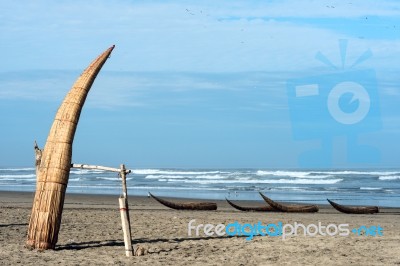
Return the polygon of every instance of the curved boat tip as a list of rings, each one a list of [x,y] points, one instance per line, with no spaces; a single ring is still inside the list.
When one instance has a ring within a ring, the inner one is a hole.
[[[340,212],[348,214],[372,214],[379,213],[379,207],[377,206],[347,206],[336,203],[328,199],[327,200],[331,206]]]
[[[71,163],[72,151],[72,146],[77,126],[83,106],[93,83],[98,74],[110,55],[115,46],[114,44],[97,57],[81,74],[65,97],[57,112],[42,153],[41,161],[37,178],[38,182],[53,182],[67,185]]]
[[[272,207],[277,210],[283,212],[302,212],[309,213],[318,212],[319,210],[318,206],[314,205],[287,205],[276,202],[264,195],[263,193],[259,192],[259,193],[264,200]]]
[[[271,212],[276,211],[275,209],[270,206],[251,207],[248,207],[240,206],[234,203],[226,198],[225,199],[228,203],[230,205],[234,208],[241,211],[252,212]]]
[[[217,204],[212,202],[195,202],[177,203],[165,200],[158,197],[157,197],[149,192],[147,193],[154,199],[163,205],[170,208],[177,210],[216,210],[217,208]]]

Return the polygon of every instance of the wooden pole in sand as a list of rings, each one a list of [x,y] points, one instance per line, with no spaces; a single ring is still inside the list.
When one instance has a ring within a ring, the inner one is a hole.
[[[119,169],[115,168],[108,167],[96,165],[81,164],[71,163],[71,168],[87,169],[102,170],[106,171],[119,172],[122,180],[122,187],[123,195],[119,198],[119,202],[121,217],[122,226],[124,237],[125,248],[126,256],[130,257],[134,255],[131,238],[131,231],[129,211],[127,191],[126,180],[126,175],[132,172],[131,170],[127,170],[124,164],[121,164]]]
[[[120,176],[121,174],[122,183],[123,195],[119,198],[119,202],[121,217],[122,227],[123,231],[125,248],[126,256],[128,257],[133,256],[133,249],[131,239],[131,230],[129,214],[129,210],[127,194],[126,177],[127,172],[124,164],[122,164],[120,168]]]
[[[34,144],[35,156],[35,161],[36,175],[38,175],[38,173],[42,157],[42,151],[38,146],[37,142],[35,140]]]

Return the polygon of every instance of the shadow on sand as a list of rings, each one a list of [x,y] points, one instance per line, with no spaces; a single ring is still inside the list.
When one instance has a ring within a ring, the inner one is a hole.
[[[69,243],[64,245],[60,245],[56,246],[55,250],[79,250],[91,248],[119,246],[123,247],[125,243],[121,240],[103,240],[101,241],[75,242]],[[167,243],[180,243],[186,241],[212,240],[213,239],[224,239],[242,237],[247,237],[245,236],[220,236],[216,237],[212,237],[180,238],[162,238],[150,239],[144,238],[131,240],[133,245],[140,244],[146,244],[160,242]]]

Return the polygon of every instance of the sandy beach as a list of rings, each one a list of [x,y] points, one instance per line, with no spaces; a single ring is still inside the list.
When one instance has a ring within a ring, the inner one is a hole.
[[[124,265],[128,264],[151,265],[348,265],[400,265],[400,209],[381,209],[381,213],[374,215],[350,215],[339,213],[329,206],[322,206],[319,212],[314,214],[288,213],[249,213],[237,211],[222,201],[217,201],[218,211],[181,211],[171,210],[161,205],[154,200],[146,197],[129,197],[130,211],[134,245],[140,245],[149,252],[143,256],[129,258],[125,257],[120,215],[118,208],[118,196],[67,194],[65,202],[60,233],[56,250],[37,251],[24,248],[27,231],[29,216],[31,212],[33,193],[0,192],[0,265],[42,265],[46,264],[57,265],[107,265],[111,264]],[[308,236],[300,235],[288,237],[284,240],[279,236],[256,236],[251,240],[246,240],[246,236],[206,236],[201,230],[198,237],[192,229],[192,235],[188,237],[188,223],[195,218],[194,225],[205,224],[228,224],[237,221],[242,224],[247,223],[253,224],[260,221],[264,224],[273,223],[300,223],[305,225],[314,224],[349,224],[349,229],[364,225],[368,227],[379,225],[383,230],[383,236],[358,235],[351,233],[347,236]],[[238,202],[249,207],[250,202]]]

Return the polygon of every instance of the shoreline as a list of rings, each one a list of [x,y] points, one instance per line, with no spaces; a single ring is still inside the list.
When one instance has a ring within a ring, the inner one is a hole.
[[[83,206],[96,208],[96,206],[113,208],[114,205],[118,207],[118,201],[119,195],[82,193],[66,193],[65,197],[64,208],[68,208],[75,205],[78,206]],[[15,206],[31,208],[35,192],[27,192],[5,191],[0,191],[0,205],[9,204]],[[168,209],[151,198],[147,196],[128,195],[130,207],[134,208],[140,206],[146,206],[153,209],[160,205],[160,209]],[[218,210],[229,210],[238,211],[233,208],[224,200],[190,198],[172,197],[167,197],[161,196],[159,197],[178,202],[214,202],[218,205]],[[238,204],[242,204],[246,206],[257,206],[268,205],[260,198],[260,200],[229,199]],[[400,207],[379,207],[380,211],[377,215],[385,213],[396,214],[400,214]],[[340,213],[333,208],[329,203],[325,204],[318,204],[316,204],[321,210],[329,211],[330,209],[334,213]],[[282,202],[286,204],[305,204],[304,202],[288,201],[281,201],[277,200],[278,202]]]

